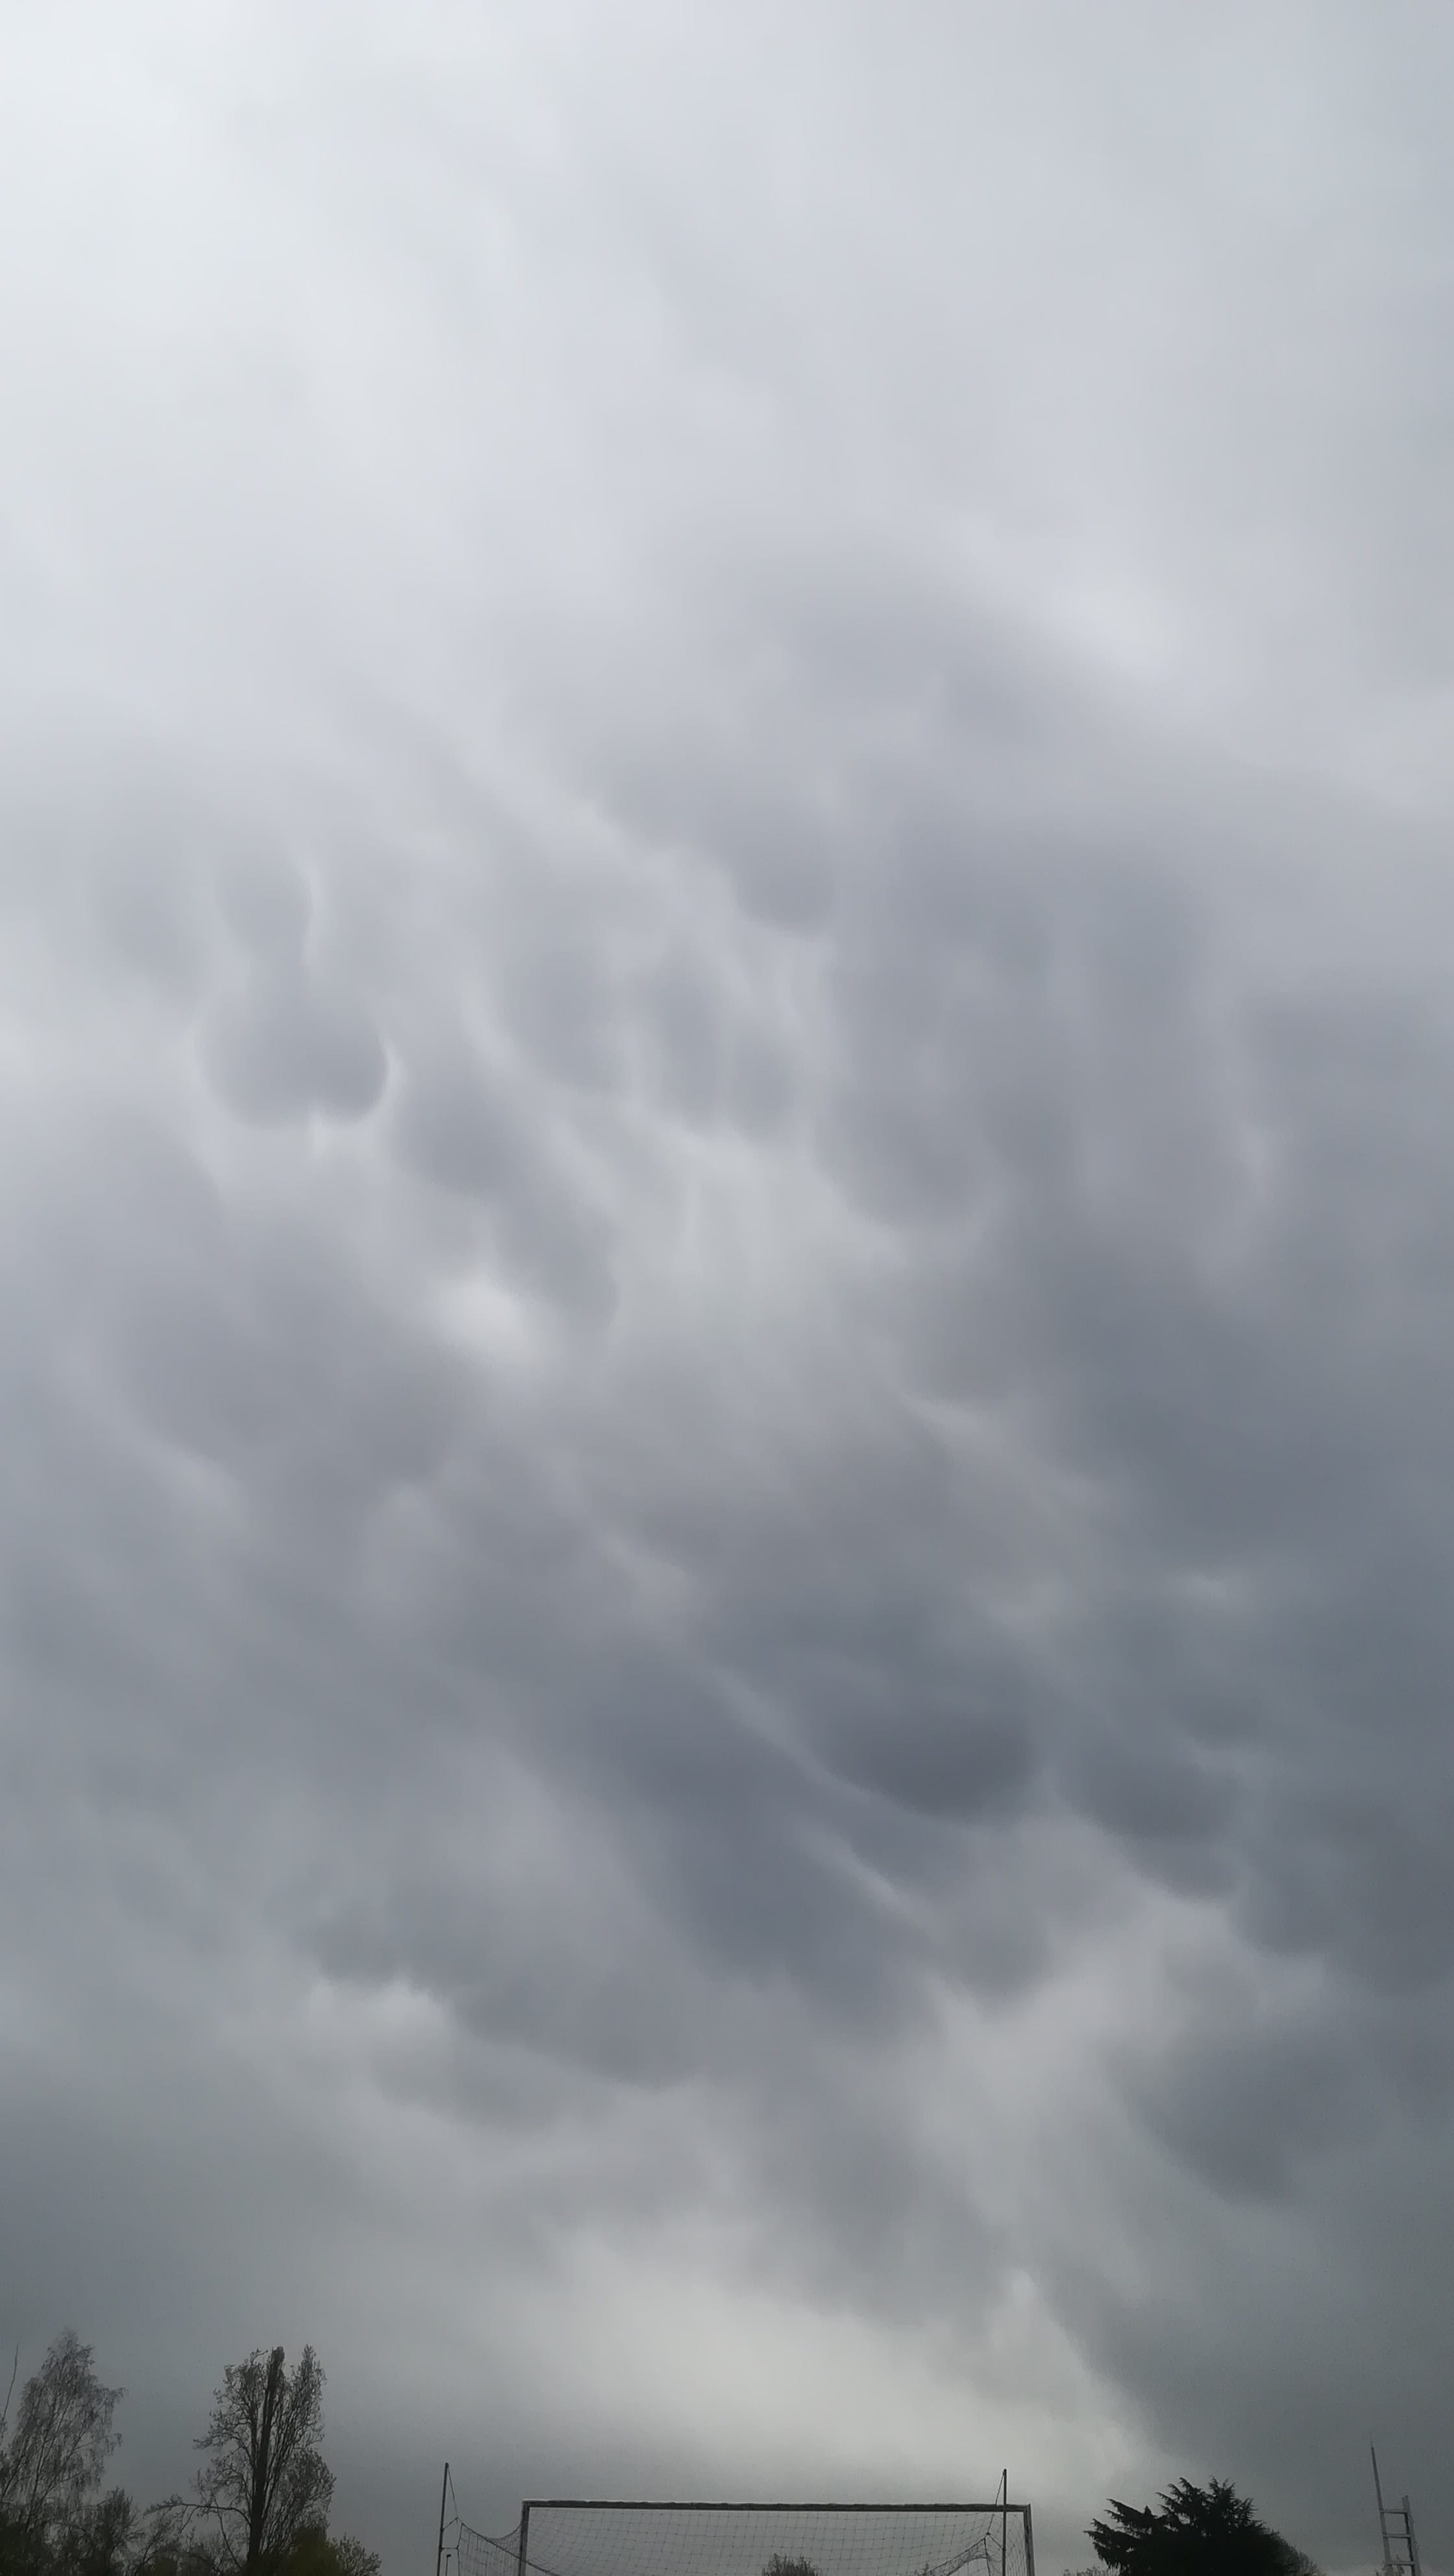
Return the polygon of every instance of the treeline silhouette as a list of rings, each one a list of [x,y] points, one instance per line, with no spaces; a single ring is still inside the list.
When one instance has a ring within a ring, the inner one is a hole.
[[[1078,2571],[1078,2576],[1320,2576],[1311,2558],[1258,2518],[1251,2503],[1228,2482],[1213,2478],[1204,2489],[1183,2478],[1173,2483],[1153,2506],[1137,2507],[1112,2498],[1105,2516],[1089,2525],[1087,2535],[1096,2553],[1095,2568]]]
[[[69,2329],[57,2337],[16,2398],[18,2355],[0,2415],[0,2576],[381,2576],[381,2559],[357,2538],[328,2532],[334,2480],[322,2453],[324,2371],[310,2345],[290,2370],[281,2345],[226,2367],[196,2449],[202,2455],[189,2490],[141,2507],[121,2485],[106,2485],[106,2470],[119,2441],[113,2418],[124,2391],[99,2380],[92,2348]],[[1310,2558],[1257,2517],[1249,2500],[1217,2478],[1201,2489],[1182,2478],[1145,2508],[1114,2500],[1087,2531],[1097,2562],[1078,2576],[1319,2576]],[[762,2576],[819,2576],[811,2561],[774,2555]]]
[[[18,2353],[0,2416],[0,2576],[381,2576],[380,2557],[351,2535],[330,2536],[328,2527],[334,2481],[322,2453],[324,2372],[310,2345],[290,2371],[282,2347],[255,2351],[225,2371],[206,2427],[194,2444],[202,2456],[190,2489],[142,2507],[120,2484],[108,2485],[106,2471],[119,2440],[113,2420],[124,2390],[100,2382],[91,2348],[69,2329],[57,2337],[16,2398]]]

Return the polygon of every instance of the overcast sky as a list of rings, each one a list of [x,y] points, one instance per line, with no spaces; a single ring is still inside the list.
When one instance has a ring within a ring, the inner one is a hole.
[[[0,1063],[4,1796],[0,1811],[0,2335],[28,2364],[70,2322],[127,2390],[120,2469],[144,2495],[183,2482],[221,2365],[266,2341],[321,2350],[341,2522],[426,2576],[444,2456],[469,2519],[501,2528],[524,2491],[990,2492],[1007,2462],[1054,2572],[1106,2497],[1220,2472],[1330,2568],[1373,2562],[1370,2432],[1437,2568],[1454,2566],[1454,1725],[1454,456],[1454,18],[1438,5],[952,7],[947,0],[8,0],[0,97]]]

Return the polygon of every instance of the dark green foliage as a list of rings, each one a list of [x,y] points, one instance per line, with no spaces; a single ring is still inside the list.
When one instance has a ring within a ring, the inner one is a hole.
[[[362,2542],[349,2535],[329,2536],[324,2528],[315,2525],[301,2531],[282,2564],[280,2576],[381,2576],[381,2561],[377,2553],[369,2551]]]
[[[1091,2524],[1088,2532],[1101,2567],[1115,2576],[1301,2576],[1311,2563],[1255,2515],[1251,2503],[1225,2481],[1214,2479],[1203,2489],[1182,2478],[1164,2492],[1157,2507],[1134,2507],[1112,2498],[1106,2517]]]
[[[0,2576],[43,2576],[45,2562],[43,2551],[15,2517],[0,2509]]]
[[[803,2556],[795,2556],[775,2551],[765,2563],[761,2576],[820,2576],[812,2561]]]

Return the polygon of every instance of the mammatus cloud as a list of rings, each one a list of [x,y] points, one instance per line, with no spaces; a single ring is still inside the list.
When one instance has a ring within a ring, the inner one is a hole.
[[[5,1251],[4,2325],[29,2349],[72,2317],[129,2387],[125,2469],[144,2488],[174,2484],[223,2361],[277,2335],[323,2352],[344,2521],[424,2552],[441,2458],[482,2522],[534,2487],[991,2487],[1008,2458],[1058,2565],[1105,2496],[1219,2471],[1333,2567],[1367,2560],[1366,2429],[1396,2452],[1436,2565],[1453,2502],[1436,2415],[1449,2238],[1451,1478],[1448,930],[1447,43],[1431,25],[1149,17],[967,31],[937,10],[740,12],[715,30],[654,9],[187,13],[159,4],[123,26],[81,6],[18,37],[6,132],[3,912]]]

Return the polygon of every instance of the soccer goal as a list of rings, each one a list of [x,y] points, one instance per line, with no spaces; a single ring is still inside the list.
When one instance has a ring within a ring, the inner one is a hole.
[[[993,2502],[892,2505],[628,2502],[580,2499],[528,2499],[513,2532],[491,2537],[455,2522],[456,2576],[1034,2576],[1031,2509],[1002,2492]]]

